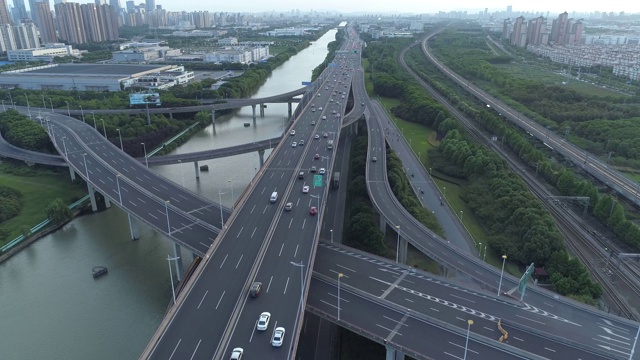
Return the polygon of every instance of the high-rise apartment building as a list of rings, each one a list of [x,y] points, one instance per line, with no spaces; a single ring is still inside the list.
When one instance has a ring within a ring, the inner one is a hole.
[[[155,10],[156,6],[155,4],[155,0],[146,0],[145,3],[145,9],[147,13],[149,13]]]
[[[569,32],[570,26],[570,21],[568,18],[568,14],[565,10],[565,12],[559,15],[557,19],[553,20],[551,32],[550,37],[550,41],[558,45],[562,45],[565,44],[567,36]]]
[[[0,0],[0,24],[10,24],[11,22],[11,16],[10,18],[6,0]]]
[[[536,45],[546,45],[546,37],[542,35],[546,33],[546,24],[544,20],[544,17],[540,16],[540,17],[533,19],[529,20],[527,28],[527,44]]]
[[[55,5],[58,22],[58,27],[61,39],[69,43],[76,44],[80,44],[88,42],[97,42],[114,40],[118,39],[118,16],[115,8],[109,5],[105,5],[69,3]]]
[[[57,36],[54,22],[53,15],[50,8],[49,1],[44,2],[37,2],[36,4],[37,10],[40,15],[40,24],[39,28],[40,32],[40,36],[43,43],[57,43]]]
[[[80,4],[76,3],[59,3],[54,6],[55,10],[60,39],[68,43],[75,44],[80,44],[88,42],[82,19]]]
[[[524,47],[526,45],[527,35],[527,24],[524,17],[520,16],[514,21],[510,41],[511,45],[516,46]]]
[[[28,14],[24,0],[13,0],[15,10],[14,11],[15,16],[14,17],[14,21],[17,23],[21,22],[21,20],[25,19],[29,19],[29,14]]]

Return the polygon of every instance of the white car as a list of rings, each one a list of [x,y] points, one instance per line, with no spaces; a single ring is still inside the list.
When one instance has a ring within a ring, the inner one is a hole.
[[[322,120],[326,120],[326,116],[322,116]]]
[[[241,360],[242,358],[243,352],[243,348],[239,348],[239,347],[233,349],[231,355],[230,360]]]
[[[294,147],[298,146],[297,145],[297,142],[292,142],[291,146]]]
[[[314,137],[314,139],[318,139],[321,137],[317,134],[315,134]]]
[[[316,123],[316,121],[311,121],[311,125],[315,125]]]
[[[326,174],[324,173],[326,172],[325,168],[320,168],[318,172],[320,175]]]
[[[291,136],[293,136],[297,133],[296,132],[295,130],[291,130],[290,133]]]
[[[267,330],[269,323],[271,315],[269,312],[262,312],[259,317],[256,327],[256,329],[260,331],[264,331]]]
[[[320,112],[321,111],[323,110],[323,107],[320,107],[318,108]]]
[[[303,186],[302,191],[304,193],[308,193],[309,191],[309,186],[305,186],[307,185]]]
[[[281,327],[277,327],[274,332],[272,338],[271,342],[272,346],[277,347],[278,347],[282,346],[284,339],[285,332],[285,328]]]

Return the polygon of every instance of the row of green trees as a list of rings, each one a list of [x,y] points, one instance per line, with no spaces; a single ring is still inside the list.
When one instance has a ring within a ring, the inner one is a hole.
[[[360,127],[357,138],[352,143],[351,149],[350,172],[350,176],[351,180],[348,185],[348,199],[347,203],[349,207],[348,211],[350,215],[346,233],[345,244],[353,247],[376,255],[383,256],[387,256],[387,250],[384,240],[384,233],[379,230],[377,225],[376,216],[369,198],[366,185],[366,164],[368,143],[367,130],[361,121],[358,125]]]
[[[546,147],[541,147],[527,135],[507,121],[494,111],[488,109],[476,100],[460,89],[455,90],[457,87],[437,71],[435,67],[427,61],[421,51],[415,51],[410,54],[414,68],[419,75],[442,93],[454,103],[467,116],[477,121],[487,132],[498,135],[502,143],[507,146],[526,163],[533,164],[537,167],[537,173],[543,176],[545,180],[556,188],[561,195],[586,197],[590,198],[588,211],[604,225],[609,227],[621,242],[629,246],[632,251],[640,251],[640,228],[631,221],[626,215],[623,207],[618,201],[607,194],[601,194],[596,186],[591,181],[572,171],[550,157]]]
[[[16,216],[20,211],[22,207],[21,200],[21,194],[14,189],[4,186],[0,185],[0,223],[5,221]]]
[[[545,266],[558,292],[592,304],[601,294],[601,288],[591,281],[584,266],[570,258],[563,246],[561,237],[550,215],[532,195],[521,180],[511,172],[497,155],[467,139],[460,125],[437,103],[431,99],[410,79],[405,76],[393,60],[399,47],[388,43],[369,43],[366,53],[370,62],[377,61],[392,67],[382,75],[380,67],[373,78],[375,91],[384,91],[384,95],[400,99],[400,103],[391,109],[393,114],[406,120],[427,125],[446,135],[439,147],[429,153],[431,166],[444,174],[465,179],[469,184],[463,188],[461,196],[490,235],[489,245],[495,252],[509,254],[509,259],[524,266],[534,261],[537,266]],[[449,91],[449,97],[457,96],[456,91]],[[465,103],[460,98],[456,101],[459,105]],[[382,58],[371,59],[376,54]]]
[[[43,127],[39,124],[22,115],[15,110],[9,110],[0,114],[0,132],[6,141],[14,145],[27,150],[50,153],[55,151]]]

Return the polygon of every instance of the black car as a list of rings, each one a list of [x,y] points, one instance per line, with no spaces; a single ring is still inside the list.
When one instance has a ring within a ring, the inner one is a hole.
[[[262,284],[261,282],[254,282],[251,286],[250,288],[249,295],[254,298],[258,297],[260,295]]]

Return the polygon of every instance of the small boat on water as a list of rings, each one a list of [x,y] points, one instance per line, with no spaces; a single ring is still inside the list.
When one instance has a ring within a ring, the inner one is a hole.
[[[92,274],[93,278],[97,278],[108,273],[108,269],[106,267],[102,266],[96,266],[92,268]]]
[[[199,167],[201,171],[207,171],[209,170],[209,166],[205,164],[206,165],[202,165]]]
[[[244,127],[250,127],[250,123],[249,122],[245,122],[244,125]]]

